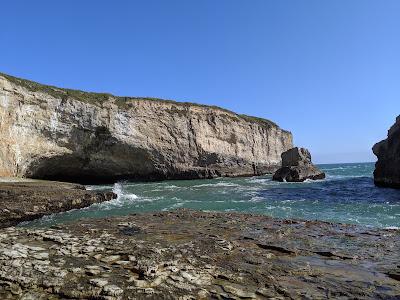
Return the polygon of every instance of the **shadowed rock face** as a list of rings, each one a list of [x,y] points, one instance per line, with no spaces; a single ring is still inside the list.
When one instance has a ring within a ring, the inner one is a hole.
[[[104,219],[87,219],[51,228],[11,228],[0,230],[0,299],[223,299],[397,299],[400,292],[399,254],[400,231],[375,229],[314,221],[282,220],[262,216],[233,213],[209,213],[182,210],[173,212],[151,213]]]
[[[325,173],[321,171],[315,166],[312,164],[310,151],[306,150],[308,149],[295,147],[283,153],[282,154],[282,167],[276,171],[273,176],[273,180],[279,181],[296,182],[301,182],[307,179],[317,180],[318,179],[325,179]]]
[[[220,108],[152,99],[145,99],[118,97],[107,94],[88,93],[45,86],[32,82],[0,74],[0,176],[15,176],[66,181],[87,182],[114,181],[120,179],[139,179],[143,180],[172,179],[209,178],[221,176],[235,176],[256,175],[273,172],[279,167],[281,161],[280,154],[292,147],[292,135],[268,120],[239,115]]]
[[[396,188],[400,188],[400,116],[398,116],[395,123],[389,130],[387,139],[384,140],[378,143],[373,146],[373,152],[377,157],[378,159],[375,166],[374,177],[374,181],[377,186],[389,187]]]

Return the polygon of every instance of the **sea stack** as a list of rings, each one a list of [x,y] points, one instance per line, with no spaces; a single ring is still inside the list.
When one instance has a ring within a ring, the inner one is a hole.
[[[308,149],[295,147],[295,148],[290,149],[282,154],[282,167],[276,171],[273,176],[273,180],[277,181],[296,182],[302,182],[308,179],[316,180],[325,178],[325,173],[319,170],[316,166],[312,164],[310,151],[306,150]]]
[[[377,157],[378,159],[375,166],[374,177],[375,185],[385,187],[400,188],[400,116],[397,116],[395,124],[388,130],[388,138],[378,143],[373,146],[373,152]]]
[[[293,147],[292,134],[269,120],[242,115],[217,107],[149,98],[131,98],[52,87],[0,73],[0,176],[23,177],[84,183],[93,182],[114,182],[121,179],[142,180],[185,179],[208,178],[223,176],[251,176],[274,172],[281,164],[281,153]]]

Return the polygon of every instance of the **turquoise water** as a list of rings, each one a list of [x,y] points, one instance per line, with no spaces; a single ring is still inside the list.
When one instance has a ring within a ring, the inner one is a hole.
[[[141,212],[170,210],[184,207],[200,210],[231,211],[257,213],[282,218],[295,218],[359,224],[377,227],[400,227],[400,190],[378,188],[374,186],[372,175],[374,163],[360,163],[358,164],[342,164],[322,165],[318,166],[327,173],[327,179],[318,181],[309,181],[302,183],[283,183],[273,182],[270,176],[243,178],[224,178],[205,180],[168,181],[148,183],[141,183],[121,182],[111,185],[87,186],[93,190],[112,190],[118,194],[118,199],[103,203],[93,205],[89,208],[48,216],[36,221],[28,223],[29,226],[34,225],[44,226],[73,220],[83,217],[100,217]]]

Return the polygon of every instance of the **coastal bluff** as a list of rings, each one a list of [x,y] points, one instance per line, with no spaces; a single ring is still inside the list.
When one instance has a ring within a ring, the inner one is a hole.
[[[281,153],[293,147],[292,134],[268,120],[242,115],[217,107],[149,98],[116,97],[110,94],[92,93],[48,86],[0,73],[0,176],[19,177],[87,183],[94,182],[110,182],[123,179],[139,180],[189,179],[222,177],[223,176],[250,176],[273,172],[281,166]]]
[[[398,116],[394,125],[389,129],[387,139],[381,141],[373,146],[373,152],[377,157],[378,159],[375,166],[374,177],[374,181],[377,186],[397,188],[400,188],[400,116]]]

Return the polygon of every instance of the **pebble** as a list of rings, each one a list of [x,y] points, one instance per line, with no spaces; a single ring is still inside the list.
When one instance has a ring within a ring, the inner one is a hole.
[[[95,279],[90,279],[89,282],[93,285],[98,287],[102,287],[107,285],[108,283],[108,281],[104,279],[100,278],[93,278]]]
[[[86,273],[89,275],[99,275],[102,271],[102,269],[98,266],[86,266],[85,269],[86,269]]]
[[[105,285],[103,288],[103,293],[110,296],[118,296],[122,295],[124,291],[119,287],[115,285]]]
[[[47,260],[49,257],[49,253],[45,252],[40,252],[38,253],[33,253],[31,256],[36,259],[41,260]]]
[[[120,258],[120,255],[110,255],[112,256],[107,256],[100,259],[100,261],[108,263],[110,263],[120,260],[121,256]]]

